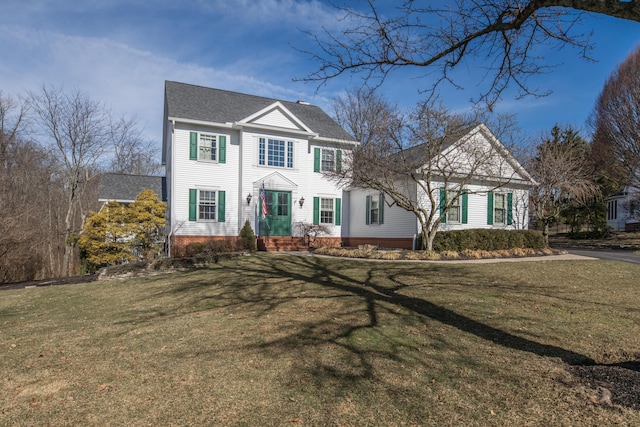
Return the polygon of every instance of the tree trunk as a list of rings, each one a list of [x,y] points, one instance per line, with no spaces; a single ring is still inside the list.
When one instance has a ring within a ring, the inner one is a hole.
[[[69,243],[73,228],[74,210],[76,200],[74,187],[71,187],[70,193],[68,201],[67,212],[65,218],[64,252],[62,270],[62,277],[69,277],[71,261],[73,256],[73,246]]]
[[[549,245],[549,229],[550,229],[548,221],[544,221],[543,226],[543,230],[542,232],[545,243],[548,248]]]

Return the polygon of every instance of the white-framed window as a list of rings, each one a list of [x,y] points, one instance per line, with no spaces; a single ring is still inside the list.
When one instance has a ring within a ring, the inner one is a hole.
[[[259,138],[259,151],[258,155],[259,161],[259,165],[263,165],[275,167],[289,168],[293,168],[294,164],[293,158],[294,154],[294,144],[292,141],[288,141],[266,138]]]
[[[213,134],[203,133],[199,133],[198,146],[198,160],[203,161],[218,161],[218,136]]]
[[[189,189],[189,221],[216,222],[225,222],[225,196],[226,192],[222,190],[204,189]]]
[[[617,200],[612,200],[608,202],[607,209],[607,220],[616,220],[617,218]]]
[[[460,198],[458,192],[453,191],[447,193],[447,200],[451,200],[451,201],[447,215],[447,221],[451,223],[461,223],[461,207]]]
[[[506,194],[500,193],[494,193],[494,224],[506,224],[507,220],[507,211]]]
[[[331,149],[321,149],[321,172],[331,172],[335,170],[335,150]]]
[[[379,222],[379,201],[377,197],[372,197],[370,201],[370,210],[369,212],[370,224],[378,224]]]
[[[342,150],[338,149],[314,147],[314,172],[318,173],[329,172],[340,172],[342,159]]]
[[[192,131],[190,134],[190,142],[189,159],[206,162],[222,163],[226,163],[226,135],[204,132],[198,132]]]
[[[377,194],[371,195],[366,196],[366,224],[370,225],[375,224],[383,224],[383,219],[384,199],[381,192]]]
[[[337,226],[341,225],[341,198],[321,197],[313,197],[313,224],[325,224],[327,225],[332,224]]]
[[[320,198],[320,224],[334,224],[334,199],[328,198]]]
[[[216,201],[216,191],[204,190],[198,190],[198,220],[209,220],[216,221],[216,210],[217,206]]]

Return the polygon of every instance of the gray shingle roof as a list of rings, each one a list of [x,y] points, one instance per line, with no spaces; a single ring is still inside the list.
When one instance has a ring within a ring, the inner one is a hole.
[[[140,192],[146,189],[151,189],[160,197],[162,201],[167,201],[166,190],[166,182],[165,177],[157,176],[120,174],[114,173],[103,173],[101,179],[99,197],[100,201],[114,200],[120,202],[132,202]]]
[[[171,81],[165,81],[165,99],[168,117],[205,121],[219,123],[231,123],[239,121],[278,101],[315,133],[322,137],[356,142],[350,135],[319,107],[312,105],[274,99]]]

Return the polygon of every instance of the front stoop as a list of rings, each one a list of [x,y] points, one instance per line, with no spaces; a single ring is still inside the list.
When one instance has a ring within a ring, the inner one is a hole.
[[[257,242],[258,251],[306,251],[308,248],[303,239],[299,237],[281,236],[274,236],[270,237],[258,237]]]

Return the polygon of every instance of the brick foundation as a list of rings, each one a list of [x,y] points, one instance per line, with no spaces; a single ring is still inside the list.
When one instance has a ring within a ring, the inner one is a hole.
[[[218,240],[220,241],[227,240],[234,244],[238,240],[238,236],[197,236],[177,235],[173,235],[171,238],[171,250],[170,257],[178,258],[186,256],[186,249],[189,244],[194,243],[201,243],[214,240]]]
[[[640,231],[640,222],[636,222],[634,223],[627,223],[625,226],[625,231],[630,232]]]

